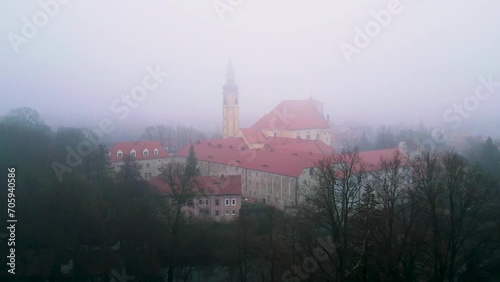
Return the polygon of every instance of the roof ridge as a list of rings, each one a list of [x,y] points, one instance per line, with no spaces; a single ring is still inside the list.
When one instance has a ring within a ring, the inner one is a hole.
[[[315,140],[314,143],[316,146],[321,152],[323,156],[327,156],[326,155],[325,153],[317,143],[317,142],[321,142],[322,141]]]

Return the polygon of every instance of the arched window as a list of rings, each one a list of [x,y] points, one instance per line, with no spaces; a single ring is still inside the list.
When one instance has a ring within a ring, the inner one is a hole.
[[[130,154],[132,157],[136,157],[136,153],[135,149],[132,149],[130,153]]]
[[[117,151],[117,156],[118,158],[122,158],[123,156],[123,152],[120,150]]]
[[[154,154],[156,157],[159,153],[158,149],[155,148],[154,150]]]
[[[148,156],[149,154],[149,152],[147,148],[143,150],[143,156]]]

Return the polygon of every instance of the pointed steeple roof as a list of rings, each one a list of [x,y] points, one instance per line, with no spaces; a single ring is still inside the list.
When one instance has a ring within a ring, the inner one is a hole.
[[[232,63],[232,59],[230,55],[229,57],[227,66],[226,77],[226,82],[223,87],[224,92],[236,92],[238,91],[238,87],[236,83],[235,82],[235,76]]]

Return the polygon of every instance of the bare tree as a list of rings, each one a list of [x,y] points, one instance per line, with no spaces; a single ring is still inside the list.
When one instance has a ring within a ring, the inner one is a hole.
[[[5,124],[17,126],[24,128],[39,130],[45,131],[49,131],[51,129],[46,125],[45,125],[39,113],[35,110],[31,108],[27,107],[22,107],[10,111],[3,117],[1,118],[1,122]]]
[[[375,197],[377,205],[374,211],[377,215],[376,222],[373,229],[373,235],[374,241],[377,246],[378,267],[378,272],[382,280],[390,281],[403,280],[412,280],[414,275],[416,250],[411,247],[422,241],[424,234],[415,233],[417,217],[421,214],[422,206],[412,191],[411,180],[411,168],[409,160],[398,151],[391,159],[382,159],[377,170],[372,173],[372,185],[375,193]]]
[[[428,257],[433,266],[428,268],[428,277],[435,281],[455,281],[456,278],[468,276],[480,265],[478,258],[478,252],[489,252],[484,242],[491,242],[491,238],[483,237],[491,232],[488,217],[488,205],[492,198],[490,190],[480,171],[462,156],[454,151],[447,151],[441,154],[426,152],[414,162],[414,175],[413,179],[417,189],[421,192],[426,204],[426,211],[430,223],[429,250]]]
[[[186,167],[182,164],[173,162],[165,164],[160,168],[161,176],[160,175],[161,180],[168,188],[167,197],[163,198],[162,199],[157,207],[160,217],[164,219],[169,228],[171,239],[169,253],[169,260],[168,280],[169,282],[173,281],[176,267],[178,267],[178,262],[176,258],[179,256],[179,247],[182,236],[182,229],[186,222],[186,218],[183,214],[182,208],[193,205],[193,200],[196,195],[195,184],[195,179],[192,174],[186,173]]]
[[[389,126],[384,125],[382,126],[381,126],[377,134],[375,145],[376,150],[377,149],[381,149],[392,148],[396,147],[398,143],[397,142],[395,134],[394,134]]]
[[[334,249],[319,245],[323,252],[328,254],[328,260],[319,264],[320,271],[316,274],[310,274],[318,277],[333,277],[338,281],[345,281],[360,265],[359,258],[355,255],[363,252],[365,242],[354,242],[352,235],[353,229],[351,225],[351,220],[354,216],[359,205],[363,187],[367,184],[367,178],[365,166],[356,148],[344,150],[341,154],[336,154],[319,161],[314,171],[317,184],[312,186],[309,191],[302,193],[303,200],[298,211],[299,217],[296,222],[295,230],[291,235],[296,242],[295,247],[300,258],[313,255],[313,249],[319,247],[314,241],[320,237],[329,236],[333,239]]]

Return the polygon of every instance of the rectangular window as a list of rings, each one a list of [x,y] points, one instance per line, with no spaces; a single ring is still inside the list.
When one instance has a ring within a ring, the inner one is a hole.
[[[215,199],[215,205],[218,206],[219,206],[220,202],[219,204],[219,199]]]
[[[229,206],[229,199],[225,199],[225,206]]]
[[[229,215],[229,211],[226,210],[225,213],[225,215]]]
[[[232,214],[233,216],[237,214],[236,213],[233,209]]]
[[[198,205],[201,206],[203,205],[203,200],[202,199],[198,199]]]
[[[219,216],[219,211],[217,209],[215,212],[215,216]]]
[[[149,168],[150,167],[150,163],[146,163],[146,167]]]
[[[209,205],[209,200],[207,198],[205,201],[205,205],[209,206],[207,205]]]
[[[234,199],[231,199],[231,204],[232,206],[236,206],[236,199],[232,198]]]

